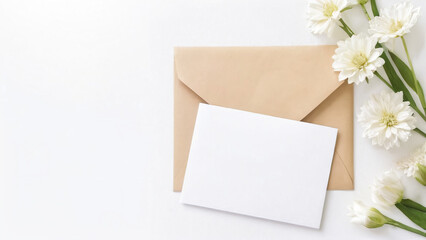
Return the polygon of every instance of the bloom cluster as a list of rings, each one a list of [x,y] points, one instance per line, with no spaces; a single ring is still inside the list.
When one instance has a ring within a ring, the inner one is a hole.
[[[382,146],[387,150],[394,147],[399,147],[401,142],[406,142],[414,130],[426,138],[426,134],[415,126],[414,111],[426,122],[426,102],[422,88],[415,74],[414,68],[408,51],[406,42],[404,37],[416,23],[420,14],[420,9],[407,1],[395,4],[389,8],[382,9],[378,12],[376,1],[370,0],[372,16],[367,9],[368,0],[358,0],[356,4],[348,0],[314,0],[309,3],[307,14],[308,26],[312,33],[319,34],[325,33],[329,34],[339,27],[348,34],[348,39],[337,42],[337,48],[333,57],[333,69],[339,73],[339,81],[347,80],[349,84],[359,84],[370,80],[376,77],[380,80],[392,91],[386,92],[373,96],[361,109],[358,119],[364,128],[363,136],[371,140],[374,145]],[[343,19],[344,13],[356,7],[362,9],[369,22],[369,29],[364,33],[356,34]],[[386,48],[385,42],[397,38],[401,38],[409,62],[409,66],[394,53]],[[410,88],[415,92],[422,106],[418,107],[416,101],[409,89]],[[381,69],[383,68],[388,80],[382,76]]]
[[[401,37],[410,32],[410,30],[416,23],[420,14],[420,8],[415,8],[409,1],[398,3],[389,8],[380,10],[382,15],[371,18],[366,9],[365,6],[368,2],[367,0],[359,0],[358,4],[362,7],[368,18],[370,27],[368,31],[371,35],[372,38],[378,39],[381,44],[391,39]],[[354,7],[351,1],[343,0],[316,0],[309,3],[307,14],[308,22],[308,27],[313,34],[332,33],[337,26],[339,26],[339,22],[343,24],[341,27],[354,33],[344,22],[342,18],[342,13]]]
[[[426,207],[409,199],[404,199],[404,187],[397,173],[392,170],[385,172],[375,180],[374,184],[371,186],[372,196],[372,201],[379,206],[386,208],[393,206],[395,206],[414,223],[426,230]],[[368,228],[375,228],[380,227],[386,224],[392,225],[423,236],[426,236],[426,232],[421,231],[403,224],[382,214],[378,209],[367,205],[360,201],[354,201],[352,205],[348,207],[349,211],[348,216],[350,216],[352,222],[363,225]]]
[[[395,206],[414,223],[426,230],[426,207],[409,199],[404,199],[404,187],[397,173],[393,170],[387,171],[377,178],[371,187],[372,196],[371,194],[372,202],[381,207],[387,208],[393,206]],[[364,225],[365,227],[372,228],[382,227],[385,224],[390,224],[421,235],[426,236],[426,233],[407,226],[382,214],[377,208],[371,207],[366,205],[360,201],[354,201],[352,205],[348,207],[349,211],[348,216],[350,216],[352,222]],[[398,169],[403,171],[404,174],[408,177],[413,177],[420,183],[426,187],[426,143],[424,143],[411,157],[398,163]]]
[[[401,142],[406,142],[414,131],[426,138],[426,134],[415,126],[416,120],[413,114],[417,113],[426,123],[426,101],[423,90],[417,77],[410,56],[405,38],[417,21],[421,10],[408,1],[401,2],[379,11],[375,0],[310,0],[307,13],[308,27],[314,34],[332,33],[335,29],[340,28],[348,35],[347,39],[337,42],[337,48],[333,57],[333,69],[339,73],[338,80],[356,84],[367,83],[373,79],[377,79],[384,83],[391,91],[384,91],[371,97],[361,108],[358,119],[364,129],[363,136],[371,140],[374,145],[382,146],[387,150],[395,147],[399,147]],[[404,198],[404,187],[397,173],[393,170],[385,172],[377,178],[371,187],[373,203],[381,207],[395,206],[414,223],[426,230],[426,207],[409,199]],[[360,201],[355,201],[349,208],[352,221],[363,225],[369,228],[377,228],[389,224],[426,237],[426,232],[405,225],[382,214],[377,208],[368,206]],[[398,167],[406,176],[415,178],[421,184],[426,186],[426,143],[410,157],[399,163]],[[346,12],[357,7],[364,12],[370,26],[365,32],[357,34],[352,29],[344,20]],[[395,53],[387,48],[386,44],[390,41],[400,38],[406,54],[408,65]],[[371,10],[367,10],[368,4]]]
[[[398,168],[403,171],[406,176],[409,177],[413,177],[420,183],[425,186],[426,186],[426,143],[424,143],[411,157],[398,163]]]

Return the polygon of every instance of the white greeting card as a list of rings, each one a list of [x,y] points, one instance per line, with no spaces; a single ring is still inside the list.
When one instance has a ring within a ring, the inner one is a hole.
[[[200,104],[192,141],[184,182],[181,199],[182,203],[257,217],[315,228],[319,228],[321,220],[331,164],[333,157],[337,134],[337,129],[296,121],[204,104]]]

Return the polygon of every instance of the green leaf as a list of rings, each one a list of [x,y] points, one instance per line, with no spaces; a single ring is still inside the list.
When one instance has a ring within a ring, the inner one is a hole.
[[[374,16],[379,16],[379,11],[377,7],[376,0],[371,0],[371,8]]]
[[[411,94],[403,82],[394,69],[388,57],[384,51],[381,57],[385,60],[385,64],[383,66],[385,71],[392,86],[394,91],[396,92],[403,91],[404,101],[409,101],[412,108],[416,108],[418,109],[416,104]],[[380,43],[379,46],[381,47]]]
[[[426,229],[426,212],[421,211],[415,208],[408,207],[400,203],[398,203],[394,205],[405,215],[414,223],[421,227],[421,228]]]
[[[393,61],[404,79],[409,86],[414,90],[416,89],[414,76],[413,76],[410,68],[396,55],[390,51],[389,52]]]
[[[416,209],[423,212],[426,212],[426,207],[425,207],[422,205],[409,199],[402,199],[400,203],[405,206],[411,208]]]
[[[417,94],[424,109],[426,107],[426,103],[425,99],[424,92],[421,86],[415,78],[412,73],[411,69],[395,54],[390,51],[389,52],[390,54],[392,59],[401,75],[410,88],[412,88]]]

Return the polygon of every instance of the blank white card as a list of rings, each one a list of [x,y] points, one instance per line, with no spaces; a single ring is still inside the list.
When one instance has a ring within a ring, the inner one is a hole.
[[[182,203],[272,220],[316,228],[320,227],[326,191],[337,135],[337,129],[301,122],[210,105],[200,104],[192,141],[184,182],[181,199]]]

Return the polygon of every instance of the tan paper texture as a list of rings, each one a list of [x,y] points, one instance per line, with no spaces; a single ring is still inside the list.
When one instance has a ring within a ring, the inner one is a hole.
[[[199,103],[204,103],[269,115],[288,119],[297,120],[338,128],[338,137],[328,186],[328,190],[350,190],[354,188],[353,173],[353,86],[338,81],[337,75],[332,68],[332,57],[336,46],[327,45],[322,46],[262,47],[189,47],[175,48],[174,97],[174,182],[173,187],[174,191],[181,191]]]

